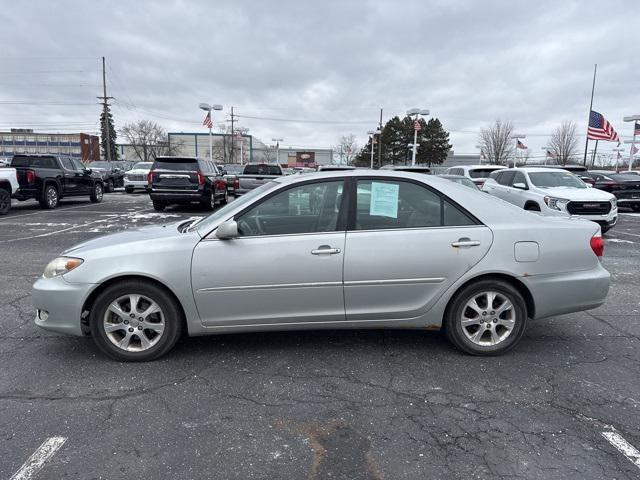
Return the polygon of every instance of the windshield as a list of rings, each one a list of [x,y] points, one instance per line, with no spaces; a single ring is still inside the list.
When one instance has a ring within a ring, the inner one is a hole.
[[[530,172],[529,175],[531,182],[538,187],[559,187],[582,188],[587,188],[586,184],[576,176],[568,172]]]
[[[249,175],[281,175],[281,168],[277,165],[258,164],[256,165],[245,165],[243,173]]]
[[[108,162],[99,161],[95,161],[90,164],[90,168],[111,168],[112,165]]]
[[[498,169],[490,169],[484,168],[482,169],[470,169],[469,172],[469,176],[472,178],[489,178],[490,174]]]
[[[135,164],[134,165],[132,169],[150,169],[152,165],[152,162],[139,162]]]
[[[240,174],[242,171],[244,167],[242,165],[236,164],[227,164],[229,165],[225,165],[219,166],[223,169],[228,173],[231,174]]]
[[[233,201],[208,216],[202,218],[191,225],[189,231],[195,230],[202,235],[205,235],[211,227],[215,223],[229,215],[230,212],[238,208],[248,204],[264,192],[276,186],[277,182],[270,181],[252,190]]]

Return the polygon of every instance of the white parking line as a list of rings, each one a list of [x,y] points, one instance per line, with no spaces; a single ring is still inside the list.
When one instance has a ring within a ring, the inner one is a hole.
[[[66,437],[50,437],[42,443],[42,444],[10,479],[11,480],[30,480],[41,470],[44,465],[63,445],[67,439]]]
[[[634,447],[630,444],[618,433],[614,430],[615,431],[602,432],[602,436],[608,440],[610,444],[623,454],[626,458],[640,468],[640,452]]]
[[[27,216],[42,214],[46,213],[63,211],[68,210],[72,210],[81,208],[85,208],[95,206],[95,204],[91,203],[90,204],[71,207],[60,207],[56,209],[52,210],[44,209],[40,211],[30,213],[14,215],[9,215],[3,218],[0,218],[0,221],[13,219],[22,217]],[[103,213],[105,212],[100,212]]]

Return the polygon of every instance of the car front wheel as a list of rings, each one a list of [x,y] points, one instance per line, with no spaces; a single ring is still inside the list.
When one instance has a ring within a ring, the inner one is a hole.
[[[55,209],[58,205],[59,200],[59,196],[57,188],[53,185],[47,185],[45,188],[39,201],[41,208],[48,209]]]
[[[121,361],[147,361],[155,359],[165,354],[174,346],[182,331],[183,321],[181,311],[171,296],[159,286],[142,281],[129,280],[112,285],[105,290],[97,297],[90,314],[90,323],[92,336],[99,349],[111,358]]]
[[[521,338],[526,328],[527,316],[526,304],[521,294],[510,284],[501,280],[480,280],[469,285],[456,294],[449,306],[445,318],[445,332],[450,341],[461,350],[467,353],[475,355],[498,355],[506,352],[515,346]]]

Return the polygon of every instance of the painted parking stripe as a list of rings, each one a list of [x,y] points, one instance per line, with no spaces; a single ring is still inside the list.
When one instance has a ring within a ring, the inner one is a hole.
[[[640,452],[633,446],[626,441],[616,430],[612,431],[602,432],[603,437],[607,439],[609,443],[613,446],[619,451],[630,461],[640,468]]]
[[[30,480],[39,472],[47,461],[63,446],[67,439],[66,437],[51,437],[46,440],[41,445],[22,466],[11,478],[10,480]]]
[[[53,210],[45,209],[40,211],[22,214],[13,215],[9,215],[3,218],[0,218],[0,221],[23,217],[26,216],[37,215],[47,213],[84,208],[95,206],[95,204],[92,203],[84,205],[69,207],[59,207]]]

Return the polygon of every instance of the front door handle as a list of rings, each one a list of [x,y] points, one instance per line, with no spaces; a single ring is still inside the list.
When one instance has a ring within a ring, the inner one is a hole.
[[[328,245],[322,245],[318,247],[318,249],[311,250],[311,254],[316,255],[327,255],[338,254],[342,251],[338,248],[333,248]]]
[[[482,243],[481,242],[476,240],[472,240],[468,238],[460,238],[458,241],[450,243],[452,247],[469,247],[478,246]]]

